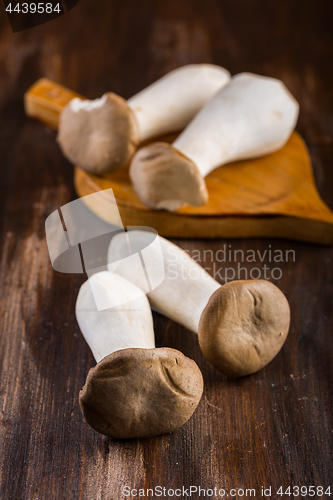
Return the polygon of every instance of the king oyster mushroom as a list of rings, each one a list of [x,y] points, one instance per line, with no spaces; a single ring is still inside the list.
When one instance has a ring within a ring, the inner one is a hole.
[[[147,294],[152,308],[184,326],[198,335],[199,344],[204,355],[218,370],[230,376],[245,376],[256,372],[266,366],[278,353],[286,340],[290,323],[290,309],[287,299],[277,286],[266,280],[244,280],[230,282],[222,286],[183,250],[164,238],[158,236],[162,250],[165,266],[165,280]],[[130,254],[128,244],[136,248],[145,247],[150,239],[149,233],[134,230],[126,233],[120,233],[112,238],[108,253],[108,269],[126,278],[143,290],[147,290],[147,281],[139,260],[125,257]],[[160,257],[156,252],[157,246],[152,246],[144,264],[149,268],[149,278],[153,282],[153,270]]]
[[[216,168],[233,161],[258,157],[271,153],[281,148],[287,141],[295,127],[299,108],[298,104],[280,80],[247,73],[243,73],[233,77],[227,85],[222,87],[201,110],[172,144],[157,142],[140,149],[133,158],[130,167],[130,176],[134,187],[142,202],[149,207],[157,209],[166,209],[172,211],[187,203],[198,207],[208,202],[208,193],[204,178]]]
[[[81,331],[94,355],[97,365],[89,371],[85,384],[79,395],[80,406],[86,421],[93,429],[107,436],[118,438],[132,438],[152,436],[174,431],[185,423],[192,415],[200,401],[203,389],[203,379],[197,364],[175,349],[165,348],[155,348],[153,325],[151,311],[147,297],[134,285],[122,277],[104,270],[95,274],[81,286],[76,302],[76,316]],[[98,302],[111,305],[108,309],[98,310],[95,301],[96,297]]]
[[[179,68],[169,73],[131,98],[127,101],[114,93],[108,92],[98,99],[92,100],[82,100],[76,97],[70,101],[61,113],[59,125],[58,140],[63,153],[71,162],[79,166],[86,171],[97,174],[114,171],[129,162],[139,143],[152,138],[181,130],[186,126],[199,110],[230,78],[229,72],[223,68],[209,64],[194,64]]]

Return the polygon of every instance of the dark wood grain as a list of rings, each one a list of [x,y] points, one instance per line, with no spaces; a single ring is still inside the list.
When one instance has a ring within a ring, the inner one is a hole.
[[[79,331],[74,314],[75,297],[85,276],[58,273],[52,270],[45,240],[44,221],[50,213],[75,198],[72,166],[60,155],[54,132],[25,118],[22,99],[25,91],[38,77],[46,76],[92,98],[111,90],[127,98],[168,71],[184,63],[209,62],[224,65],[233,73],[246,70],[281,78],[300,102],[301,112],[297,128],[308,144],[320,193],[327,204],[333,209],[333,112],[332,29],[333,5],[330,0],[309,1],[235,0],[139,0],[81,0],[78,6],[61,18],[30,30],[12,34],[4,9],[0,5],[0,143],[1,165],[0,190],[1,223],[0,392],[0,499],[121,499],[123,486],[152,488],[159,485],[169,488],[196,485],[225,488],[256,488],[258,498],[261,486],[277,488],[281,485],[332,485],[333,407],[333,248],[280,240],[176,241],[180,246],[191,251],[217,250],[228,244],[234,250],[294,249],[295,261],[278,263],[284,275],[275,282],[286,294],[291,304],[292,322],[289,337],[279,356],[260,373],[240,380],[229,380],[209,365],[200,352],[195,336],[162,316],[154,315],[157,345],[177,348],[196,361],[202,370],[205,381],[204,396],[192,419],[174,434],[143,440],[115,441],[97,434],[83,421],[78,404],[78,393],[94,360]],[[237,262],[220,263],[209,258],[204,264],[213,274],[215,265],[237,269]],[[266,260],[262,262],[241,264],[249,270],[271,264]]]

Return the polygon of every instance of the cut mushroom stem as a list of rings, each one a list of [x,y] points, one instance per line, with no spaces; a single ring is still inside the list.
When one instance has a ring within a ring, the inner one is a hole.
[[[97,361],[97,365],[89,371],[86,382],[79,396],[81,410],[88,424],[97,431],[105,435],[116,438],[131,438],[152,436],[173,431],[184,424],[192,415],[200,401],[203,389],[203,379],[197,364],[176,350],[168,348],[155,348],[152,315],[147,297],[140,289],[122,277],[105,271],[94,275],[81,286],[76,305],[76,315],[79,326]],[[110,308],[98,312],[95,298],[109,301]]]
[[[262,156],[280,149],[287,141],[295,127],[298,115],[299,105],[280,80],[247,73],[242,73],[232,78],[201,110],[174,142],[172,145],[157,142],[140,149],[133,158],[130,169],[130,176],[136,191],[143,203],[152,208],[160,209],[175,210],[185,203],[197,206],[205,204],[208,200],[208,194],[204,178],[213,170],[229,162]]]
[[[139,142],[162,135],[178,131],[184,128],[207,101],[224,85],[229,81],[230,75],[228,71],[218,66],[207,64],[198,64],[181,67],[169,73],[127,101],[113,93],[107,93],[102,97],[92,101],[73,98],[61,113],[59,125],[58,141],[65,156],[73,163],[90,172],[98,174],[108,171],[115,171],[128,162],[134,153]]]
[[[165,278],[162,284],[149,292],[148,297],[152,307],[166,316],[198,334],[199,343],[204,356],[220,371],[230,376],[244,376],[256,372],[265,366],[277,355],[285,341],[289,330],[290,312],[288,301],[282,292],[273,284],[264,280],[246,280],[230,282],[222,286],[183,250],[162,237],[159,237],[165,265]],[[129,267],[124,259],[116,260],[117,254],[122,257],[126,254],[128,243],[126,234],[118,234],[111,241],[109,249],[108,269],[130,280],[142,289],[146,289],[140,265]],[[142,231],[129,231],[137,246],[139,241],[143,248],[148,236]],[[153,282],[153,267],[146,264]],[[152,253],[148,257],[154,261]]]

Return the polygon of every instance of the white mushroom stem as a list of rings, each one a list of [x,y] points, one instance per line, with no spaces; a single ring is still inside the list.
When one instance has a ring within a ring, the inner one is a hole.
[[[219,166],[237,160],[259,157],[279,149],[285,144],[295,127],[298,115],[299,105],[280,80],[247,73],[238,74],[206,104],[193,120],[174,142],[173,147],[195,163],[203,177]]]
[[[157,236],[161,246],[165,268],[165,278],[163,282],[147,294],[152,308],[184,326],[197,334],[201,315],[211,296],[221,285],[210,275],[183,250],[163,237]],[[130,246],[137,247],[143,248],[151,242],[151,235],[142,231],[130,231],[126,234],[122,233],[115,236],[111,241],[108,253],[108,270],[122,276],[143,290],[147,290],[147,282],[143,273],[140,260],[132,261],[130,267],[126,261],[126,254],[128,250],[128,236]],[[154,269],[159,272],[156,265],[160,258],[157,246],[151,246],[150,259],[155,264],[147,266],[149,282],[154,282]]]
[[[76,316],[80,329],[92,352],[97,363],[106,356],[118,350],[132,348],[155,348],[155,342],[152,317],[149,303],[145,294],[134,285],[119,275],[104,271],[91,276],[81,287],[76,301]],[[108,301],[109,308],[99,311],[96,306],[96,300]]]
[[[105,105],[107,98],[107,94],[104,94],[102,97],[91,100],[86,99],[84,100],[80,98],[77,97],[72,99],[69,103],[69,105],[71,109],[74,113],[78,113],[78,112],[83,110],[87,112],[103,107]]]
[[[214,94],[230,80],[230,73],[224,68],[209,64],[195,64],[182,67],[172,71],[131,98],[126,102],[136,117],[139,127],[140,141],[174,132],[183,129]]]

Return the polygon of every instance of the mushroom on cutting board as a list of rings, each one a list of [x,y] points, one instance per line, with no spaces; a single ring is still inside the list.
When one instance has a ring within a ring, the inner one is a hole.
[[[165,279],[161,284],[147,294],[152,307],[166,316],[198,334],[199,343],[204,356],[220,371],[230,376],[244,376],[256,372],[268,364],[279,352],[287,337],[290,321],[290,311],[288,301],[282,292],[273,284],[264,280],[247,280],[230,282],[222,286],[183,250],[162,237],[158,237],[161,245],[165,267]],[[113,236],[108,251],[108,270],[127,278],[143,290],[148,289],[141,268],[133,261],[129,267],[125,256],[132,237],[136,248],[140,246],[145,247],[147,240],[147,232],[135,230]],[[145,264],[149,271],[149,278],[153,281],[154,264],[160,257],[154,254],[152,249]]]
[[[153,325],[151,311],[147,297],[136,286],[120,276],[104,271],[94,275],[81,286],[76,303],[76,316],[81,331],[91,349],[98,365],[89,370],[86,382],[79,396],[81,410],[88,424],[97,431],[105,435],[116,438],[130,438],[152,436],[173,431],[184,424],[192,415],[200,401],[203,389],[203,381],[201,373],[195,362],[176,350],[168,348],[155,348]],[[109,304],[122,304],[101,311],[97,310],[95,301],[96,295]]]
[[[187,125],[203,105],[224,85],[230,80],[230,73],[222,67],[209,64],[194,64],[179,68],[169,73],[131,98],[127,101],[115,94],[110,92],[105,94],[100,98],[92,101],[75,98],[71,100],[61,113],[59,125],[58,141],[64,154],[71,162],[92,173],[98,174],[115,171],[125,164],[129,162],[139,143],[148,139],[181,130]]]
[[[242,73],[232,78],[198,113],[172,145],[160,142],[154,143],[140,149],[133,158],[130,167],[130,176],[134,187],[142,202],[149,207],[159,209],[175,210],[185,203],[198,206],[208,203],[208,194],[204,178],[213,170],[229,162],[262,156],[280,149],[287,141],[295,127],[299,108],[298,104],[280,80],[247,73]]]

